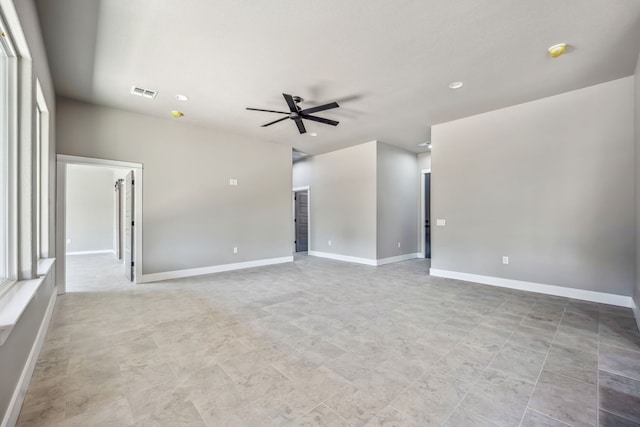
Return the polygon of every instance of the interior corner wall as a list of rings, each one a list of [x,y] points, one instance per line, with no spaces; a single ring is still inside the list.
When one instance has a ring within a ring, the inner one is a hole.
[[[446,219],[446,227],[432,227],[432,268],[451,271],[630,296],[634,289],[635,250],[634,185],[633,76],[443,124],[432,126],[432,217]],[[509,256],[510,264],[502,265],[502,256]]]
[[[635,266],[636,264],[635,277],[634,298],[636,319],[640,330],[640,55],[635,69],[634,82],[634,117],[635,139],[635,209],[636,231]]]
[[[66,253],[82,252],[105,251],[113,250],[115,211],[114,185],[113,170],[102,167],[78,165],[67,165],[66,215]]]
[[[372,260],[376,260],[376,154],[377,142],[373,141],[333,152],[314,156],[305,161],[311,167],[310,202],[310,215],[311,251]]]
[[[143,274],[169,272],[221,265],[286,257],[291,257],[292,227],[291,190],[292,174],[291,147],[257,140],[198,126],[173,119],[165,119],[109,108],[96,106],[61,98],[58,102],[57,126],[59,154],[142,163],[144,168],[143,197]],[[229,179],[237,179],[238,186],[229,185]],[[232,251],[235,246],[239,249],[237,255]]]
[[[378,141],[377,148],[377,175],[377,259],[384,259],[402,255],[415,254],[418,250],[418,231],[419,181],[418,162],[416,154]]]

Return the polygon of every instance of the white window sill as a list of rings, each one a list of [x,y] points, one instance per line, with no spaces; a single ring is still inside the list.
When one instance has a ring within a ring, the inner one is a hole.
[[[35,279],[15,282],[0,298],[0,347],[4,344],[15,326],[18,322],[27,306],[32,300],[37,291],[44,280],[44,276],[48,273],[55,261],[54,258],[39,260],[37,270],[39,278]]]

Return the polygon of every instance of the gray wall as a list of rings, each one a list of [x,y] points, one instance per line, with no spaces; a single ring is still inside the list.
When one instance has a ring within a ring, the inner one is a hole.
[[[311,182],[311,164],[312,166],[311,158],[307,158],[305,159],[299,160],[293,163],[292,177],[293,181],[293,187],[300,187],[309,186]]]
[[[633,96],[633,76],[622,79],[432,127],[432,218],[446,218],[447,227],[433,227],[433,268],[625,295],[631,295],[633,290],[635,257],[634,175]],[[502,255],[510,256],[510,265],[502,265]]]
[[[378,142],[377,147],[377,259],[385,258],[418,252],[418,235],[419,183],[418,161],[416,154],[384,143]]]
[[[35,340],[51,295],[55,292],[55,284],[52,278],[37,290],[36,295],[26,308],[4,345],[0,347],[0,421],[4,418],[8,406]],[[54,92],[37,15],[33,1],[29,0],[15,1],[15,7],[32,59],[30,64],[33,81],[38,78],[40,82],[49,111],[51,120],[55,118],[55,103]],[[49,254],[54,254],[55,247],[54,234],[54,212],[55,204],[50,201],[55,200],[55,185],[50,185],[49,198],[50,214],[49,234],[50,238]],[[51,184],[55,182],[55,126],[52,121],[49,134],[50,150],[48,158],[50,169]],[[20,221],[35,222],[35,216],[33,212],[19,214]],[[4,6],[14,2],[4,1],[0,3],[4,15],[7,11]],[[30,192],[31,188],[19,188],[20,193]],[[35,91],[30,103],[35,109]],[[52,271],[51,278],[56,273]],[[11,30],[16,31],[12,26]]]
[[[169,118],[163,119],[63,99],[59,99],[57,127],[58,137],[58,152],[62,154],[144,163],[143,200],[143,273],[147,274],[288,256],[292,256],[291,161],[291,148],[192,125],[187,122]],[[229,186],[229,178],[238,179],[238,186]],[[233,254],[233,246],[239,248],[239,254]]]
[[[376,153],[377,143],[375,141],[316,156],[295,163],[295,170],[309,168],[311,173],[293,173],[298,179],[293,186],[307,185],[301,177],[310,176],[310,215],[311,251],[315,251],[376,260]],[[327,244],[330,239],[333,245]]]
[[[91,166],[69,165],[67,171],[66,238],[71,239],[71,243],[66,244],[66,253],[75,252],[113,250],[115,211],[114,185],[115,181],[113,171],[107,168]]]
[[[431,153],[429,152],[427,153],[421,153],[417,155],[418,165],[418,167],[420,171],[431,168]]]

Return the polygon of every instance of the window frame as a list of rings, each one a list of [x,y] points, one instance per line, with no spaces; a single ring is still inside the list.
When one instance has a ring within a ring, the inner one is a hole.
[[[17,52],[10,39],[10,33],[1,15],[0,18],[0,68],[0,118],[0,182],[0,296],[6,292],[17,279],[16,236],[17,194],[17,156],[17,143],[18,129],[17,125],[18,109],[18,72],[17,68],[18,62]]]

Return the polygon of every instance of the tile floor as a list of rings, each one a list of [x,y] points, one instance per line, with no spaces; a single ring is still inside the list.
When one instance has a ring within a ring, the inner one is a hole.
[[[18,426],[396,426],[640,426],[640,338],[631,310],[432,277],[427,274],[427,260],[414,260],[375,268],[303,256],[294,263],[135,286],[121,278],[120,268],[109,255],[69,257],[69,293],[60,298],[19,419]]]

